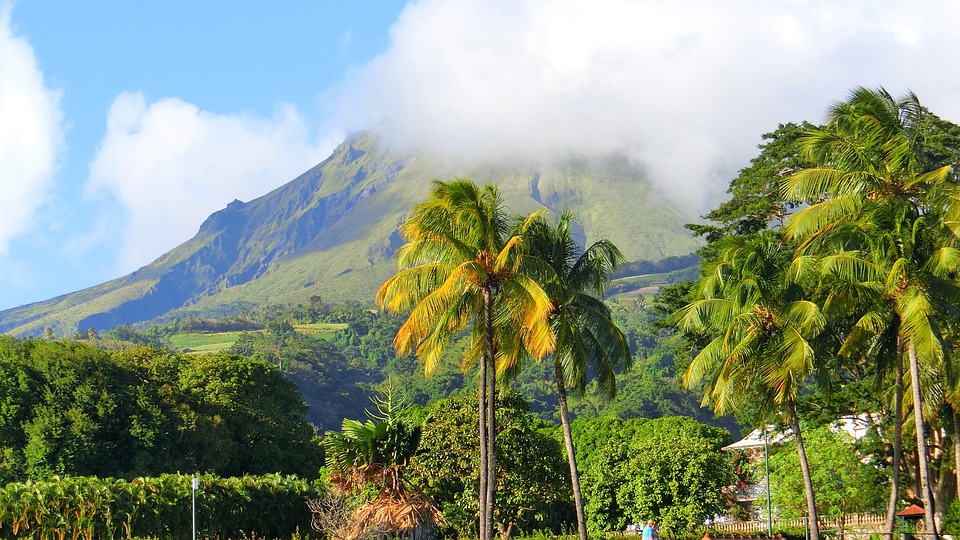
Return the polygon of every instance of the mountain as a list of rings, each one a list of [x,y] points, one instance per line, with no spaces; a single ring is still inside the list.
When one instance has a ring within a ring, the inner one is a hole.
[[[328,301],[357,301],[370,304],[377,288],[395,269],[391,256],[401,241],[397,229],[413,205],[427,197],[431,179],[471,178],[479,184],[497,183],[511,212],[519,214],[546,208],[555,216],[566,209],[575,212],[581,242],[607,238],[615,242],[630,261],[685,255],[699,247],[682,225],[690,219],[654,190],[639,167],[619,155],[588,159],[573,158],[550,164],[484,164],[455,168],[417,151],[398,153],[381,149],[376,133],[362,132],[346,140],[326,160],[285,185],[247,203],[236,200],[207,218],[193,238],[129,275],[81,291],[0,312],[0,332],[21,335],[39,335],[49,326],[58,335],[70,335],[80,328],[104,330],[122,324],[169,320],[190,315],[217,316],[263,305],[304,303],[316,294]]]

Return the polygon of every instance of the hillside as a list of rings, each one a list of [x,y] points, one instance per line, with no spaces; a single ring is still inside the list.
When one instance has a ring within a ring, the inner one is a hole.
[[[454,169],[418,152],[397,155],[378,148],[376,135],[365,131],[343,142],[328,159],[278,189],[249,202],[234,201],[209,217],[193,238],[131,274],[85,290],[0,312],[0,332],[22,335],[39,335],[49,326],[58,335],[69,335],[77,330],[110,328],[122,324],[169,320],[190,315],[215,316],[269,304],[300,304],[316,294],[332,301],[371,302],[376,288],[395,270],[390,258],[400,241],[397,228],[412,206],[426,196],[431,180],[468,177],[481,184],[497,183],[512,213],[526,213],[545,207],[555,215],[566,209],[575,212],[583,241],[609,237],[621,248],[628,260],[655,260],[691,253],[698,244],[681,225],[690,219],[652,189],[639,168],[617,155],[594,159],[570,159],[557,164],[524,165],[484,164]]]

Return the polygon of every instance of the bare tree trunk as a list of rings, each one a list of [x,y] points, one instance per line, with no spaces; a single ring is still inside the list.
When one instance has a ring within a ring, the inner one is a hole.
[[[795,405],[791,400],[787,405],[791,426],[794,432],[801,469],[804,480],[805,491],[809,520],[810,540],[820,540],[818,512],[816,505],[815,498],[809,466],[801,434],[799,421]]]
[[[935,510],[929,478],[928,458],[924,428],[919,370],[919,362],[914,343],[910,342],[908,346],[914,413],[914,417],[916,428],[918,467],[920,489],[925,511],[924,520],[926,532],[933,535],[934,540],[938,538],[935,520]]]
[[[559,361],[555,361],[555,369],[560,413],[566,451],[570,468],[571,482],[577,516],[579,540],[588,540],[584,508],[583,504],[578,470],[572,436],[562,367]]]
[[[897,506],[899,497],[900,464],[902,451],[903,397],[903,350],[902,341],[898,338],[895,367],[896,371],[895,387],[893,449],[890,492],[886,517],[885,534],[888,540],[892,540],[895,531]]]

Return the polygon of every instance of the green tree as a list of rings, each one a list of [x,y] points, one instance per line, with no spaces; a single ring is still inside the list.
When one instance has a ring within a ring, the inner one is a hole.
[[[479,189],[472,181],[462,179],[449,182],[435,181],[429,198],[414,207],[412,217],[402,225],[400,231],[406,243],[398,249],[398,273],[382,285],[376,296],[377,304],[388,311],[411,313],[395,337],[396,350],[403,356],[415,351],[423,362],[426,374],[432,372],[450,340],[472,322],[472,346],[464,364],[479,363],[479,432],[481,452],[480,540],[489,540],[496,496],[496,454],[494,448],[496,425],[495,402],[497,373],[513,369],[524,350],[539,360],[551,351],[555,343],[547,319],[550,307],[549,299],[535,280],[519,272],[524,266],[525,235],[531,215],[512,236],[499,191],[492,184]]]
[[[611,418],[579,419],[573,423],[578,455],[582,457],[584,486],[588,522],[592,536],[602,536],[610,531],[622,531],[630,523],[644,522],[651,518],[660,522],[665,533],[678,537],[696,529],[708,518],[723,511],[725,504],[722,496],[723,488],[732,482],[732,464],[721,448],[730,438],[725,430],[705,425],[685,417],[665,417],[653,420],[634,419],[625,421]]]
[[[258,474],[285,471],[307,476],[314,475],[319,467],[319,448],[312,429],[303,419],[307,409],[294,383],[283,376],[277,367],[260,361],[223,354],[197,356],[179,372],[179,384],[194,414],[193,438],[182,451],[192,458],[194,467],[201,471],[214,471],[226,475]]]
[[[819,495],[818,502],[821,515],[841,520],[841,539],[843,535],[843,516],[851,514],[877,511],[884,506],[884,474],[865,460],[865,456],[861,455],[851,438],[844,433],[835,432],[830,426],[807,431],[807,439],[814,451],[810,455],[814,486]],[[798,457],[795,452],[777,452],[770,458],[771,474],[771,489],[773,501],[783,518],[791,519],[804,516],[805,506],[804,483],[799,471]]]
[[[570,496],[562,450],[552,428],[531,414],[522,398],[513,393],[498,399],[497,445],[503,451],[497,470],[500,487],[497,492],[495,520],[503,537],[508,537],[515,528],[527,533],[552,526],[559,533],[558,517],[568,511]],[[463,435],[476,435],[478,430],[476,397],[443,399],[432,406],[423,427],[421,450],[411,463],[411,476],[440,506],[449,525],[461,536],[466,536],[476,522],[479,497],[477,458],[481,449],[477,438]]]
[[[796,201],[789,201],[780,196],[781,180],[787,176],[805,168],[809,165],[797,146],[798,139],[806,132],[816,127],[805,122],[799,125],[791,123],[781,124],[774,132],[763,134],[760,154],[732,180],[727,191],[731,198],[701,217],[710,224],[689,224],[685,226],[709,243],[700,253],[701,257],[708,258],[715,254],[714,244],[723,237],[733,235],[752,235],[773,226],[782,226],[789,213],[796,205]]]
[[[560,416],[569,465],[580,539],[587,540],[587,529],[568,411],[566,388],[570,388],[575,395],[583,396],[586,388],[588,371],[595,375],[601,393],[610,400],[616,395],[615,371],[628,369],[632,360],[626,339],[622,331],[614,324],[610,309],[601,301],[605,287],[615,267],[625,259],[614,244],[606,240],[599,241],[582,250],[571,234],[572,214],[564,213],[554,229],[543,219],[537,223],[532,236],[530,254],[546,262],[552,271],[542,285],[552,304],[549,321],[556,340],[553,356]]]
[[[851,277],[874,265],[883,279],[878,282],[883,300],[899,321],[898,335],[909,361],[920,480],[920,494],[926,509],[933,509],[921,392],[921,363],[940,364],[944,358],[943,334],[937,322],[939,313],[957,303],[956,277],[958,262],[957,241],[960,207],[950,166],[932,162],[925,152],[925,137],[934,121],[913,93],[896,100],[885,89],[856,88],[849,99],[830,108],[828,125],[810,133],[801,140],[802,151],[816,165],[786,179],[782,193],[790,200],[820,200],[793,215],[784,230],[789,237],[801,240],[800,253],[840,253],[835,268]],[[926,529],[937,535],[933,512],[926,512]],[[878,332],[882,327],[861,325],[862,329]]]
[[[819,540],[816,502],[795,403],[802,381],[815,371],[815,356],[811,341],[823,329],[825,321],[817,305],[808,299],[802,280],[807,273],[803,268],[812,262],[807,258],[799,257],[791,261],[778,233],[768,229],[751,238],[731,236],[719,241],[719,257],[705,267],[701,280],[693,289],[694,299],[676,314],[677,323],[683,330],[707,337],[710,341],[693,360],[684,375],[684,383],[693,388],[706,381],[704,403],[712,403],[718,414],[740,409],[748,403],[760,411],[757,420],[765,421],[767,415],[778,410],[784,412],[794,433],[801,467],[807,488],[807,507],[812,526],[811,540]]]

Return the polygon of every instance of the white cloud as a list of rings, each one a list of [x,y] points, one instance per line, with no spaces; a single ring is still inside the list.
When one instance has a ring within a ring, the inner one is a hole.
[[[123,207],[120,271],[127,272],[145,264],[193,236],[204,219],[236,198],[247,201],[288,182],[327,156],[332,146],[310,142],[309,132],[294,106],[278,105],[271,119],[248,115],[218,115],[199,110],[196,106],[172,97],[149,103],[141,93],[123,93],[115,99],[108,113],[106,134],[90,167],[88,195],[115,197]]]
[[[643,162],[662,189],[681,195],[699,212],[716,203],[737,171],[755,154],[760,135],[787,121],[820,121],[828,106],[857,86],[883,86],[896,95],[912,88],[929,107],[944,118],[960,120],[960,71],[951,54],[960,48],[960,35],[950,26],[960,15],[960,5],[947,0],[929,2],[800,0],[779,2],[694,0],[681,2],[617,0],[423,0],[409,4],[393,27],[391,48],[351,76],[342,89],[339,111],[343,124],[357,130],[388,119],[389,138],[398,144],[423,146],[465,159],[507,154],[539,158],[572,153],[584,154],[622,149]]]
[[[54,186],[54,175],[62,147],[62,116],[59,93],[45,86],[43,73],[38,65],[33,49],[25,39],[17,35],[11,26],[11,4],[3,2],[0,6],[0,191],[3,201],[3,210],[0,214],[0,255],[5,255],[12,239],[35,228],[36,213],[49,198]]]

